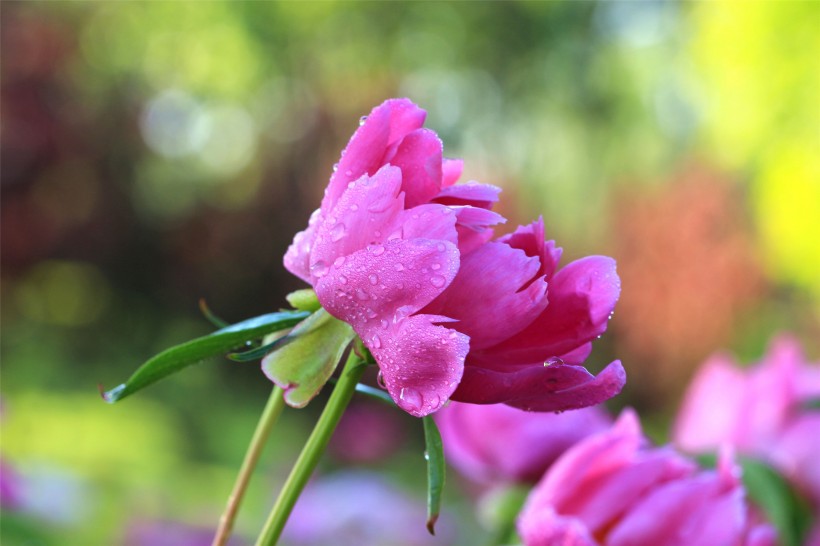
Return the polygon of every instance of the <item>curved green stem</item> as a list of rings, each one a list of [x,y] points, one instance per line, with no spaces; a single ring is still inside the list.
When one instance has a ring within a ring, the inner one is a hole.
[[[273,390],[263,411],[247,451],[232,491],[228,499],[225,511],[220,519],[218,528],[212,542],[212,546],[225,546],[230,536],[235,518],[248,485],[251,476],[261,454],[265,443],[284,406],[283,389],[277,386]]]
[[[358,357],[351,351],[344,368],[320,417],[288,477],[257,541],[255,546],[274,546],[277,542],[292,510],[298,498],[317,465],[344,411],[351,399],[366,366],[359,363]]]

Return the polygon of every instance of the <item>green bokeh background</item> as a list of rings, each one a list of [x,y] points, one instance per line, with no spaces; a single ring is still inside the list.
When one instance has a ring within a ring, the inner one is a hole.
[[[569,259],[588,254],[612,254],[624,271],[624,303],[592,357],[592,368],[622,357],[631,385],[611,406],[635,405],[660,440],[686,381],[705,355],[725,347],[751,361],[777,331],[792,330],[816,356],[820,331],[820,6],[814,2],[439,2],[213,2],[2,2],[2,455],[30,485],[31,510],[2,512],[3,544],[117,545],[134,520],[164,519],[205,527],[215,524],[270,386],[256,365],[214,360],[190,369],[116,406],[105,406],[97,396],[97,385],[114,386],[160,349],[210,331],[196,309],[200,296],[220,315],[232,322],[278,309],[287,293],[302,286],[281,267],[282,253],[318,203],[332,166],[361,116],[387,97],[407,96],[429,111],[427,125],[440,133],[448,156],[465,158],[465,178],[500,185],[509,229],[540,214]],[[320,403],[287,413],[274,435],[237,526],[239,536],[254,537]],[[399,416],[406,440],[397,454],[375,466],[423,502],[420,422]],[[469,506],[469,489],[455,477],[444,499],[461,530],[455,541],[471,545],[481,533]],[[706,338],[684,325],[698,324],[719,308],[721,329]],[[713,203],[705,229],[690,212],[704,203]],[[715,266],[737,255],[736,267]],[[657,319],[669,328],[644,328]],[[731,290],[754,277],[748,290]],[[329,458],[324,472],[340,466]],[[680,197],[678,187],[697,188]],[[675,297],[695,304],[674,306]]]

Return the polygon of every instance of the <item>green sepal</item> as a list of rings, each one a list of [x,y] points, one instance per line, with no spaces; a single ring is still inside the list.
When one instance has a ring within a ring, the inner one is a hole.
[[[314,312],[320,309],[321,305],[313,289],[301,289],[290,293],[286,296],[286,300],[290,303],[293,308],[305,311]]]
[[[284,398],[287,404],[293,407],[300,408],[308,404],[328,381],[355,335],[350,325],[333,317],[323,309],[319,309],[280,340],[281,348],[267,355],[262,362],[262,370],[273,382],[285,390]]]
[[[783,546],[802,546],[812,524],[812,514],[808,503],[780,473],[771,466],[758,459],[740,456],[738,462],[742,469],[742,480],[750,501],[762,510],[767,519],[777,530],[779,542]],[[715,465],[716,457],[711,454],[698,456],[699,463],[711,468]]]
[[[109,403],[114,403],[181,369],[210,357],[221,355],[250,341],[261,338],[270,333],[290,328],[311,315],[305,311],[285,311],[263,315],[225,327],[210,334],[167,349],[147,361],[124,383],[102,394],[104,400]]]
[[[440,512],[441,498],[445,481],[445,462],[441,437],[435,422],[431,416],[424,416],[423,421],[425,444],[425,458],[427,462],[427,521],[426,526],[431,535],[435,535],[435,525],[439,517]]]

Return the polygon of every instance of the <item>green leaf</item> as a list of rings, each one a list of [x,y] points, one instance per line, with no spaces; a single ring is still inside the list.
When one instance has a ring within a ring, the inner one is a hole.
[[[285,400],[290,406],[300,408],[305,406],[314,398],[329,379],[355,335],[350,325],[333,317],[323,309],[319,309],[280,340],[281,348],[267,355],[262,362],[262,369],[271,380],[285,390]]]
[[[789,482],[774,469],[761,461],[750,458],[741,458],[740,463],[743,468],[743,482],[746,487],[748,495],[751,501],[762,509],[768,519],[777,529],[780,541],[783,546],[801,546],[809,530],[811,523],[811,513],[808,503],[798,495]]]
[[[443,453],[441,436],[435,423],[431,416],[424,416],[423,421],[426,448],[425,455],[427,462],[427,528],[431,535],[435,534],[435,524],[439,518],[441,498],[445,481],[445,461]]]
[[[285,311],[260,316],[231,325],[204,336],[165,350],[147,361],[123,384],[103,393],[104,400],[109,403],[114,403],[173,373],[209,357],[220,355],[238,347],[249,341],[263,337],[269,333],[289,328],[308,318],[310,313],[303,311]]]
[[[762,510],[766,518],[777,530],[781,546],[801,546],[811,527],[812,515],[808,502],[800,496],[790,483],[771,466],[758,459],[747,457],[738,457],[738,463],[742,469],[742,480],[750,501]],[[701,464],[708,467],[715,467],[716,457],[712,454],[704,454],[696,458]]]
[[[396,407],[395,403],[388,393],[380,389],[379,389],[360,383],[356,385],[355,391],[385,403],[394,407]]]

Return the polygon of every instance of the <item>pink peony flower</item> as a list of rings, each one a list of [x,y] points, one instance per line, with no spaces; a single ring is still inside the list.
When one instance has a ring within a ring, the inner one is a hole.
[[[749,516],[737,467],[725,451],[715,471],[698,471],[694,464],[668,447],[650,447],[643,436],[636,415],[626,410],[611,429],[585,439],[569,450],[555,463],[532,492],[518,520],[519,532],[526,546],[729,546],[774,545],[775,537],[771,526],[754,524]]]
[[[589,342],[603,332],[620,290],[612,259],[595,256],[580,260],[555,273],[560,252],[551,241],[546,243],[541,220],[492,243],[493,226],[505,220],[489,209],[497,199],[499,188],[475,183],[455,185],[463,167],[460,161],[442,159],[442,145],[435,133],[422,127],[426,113],[407,99],[393,99],[374,109],[354,134],[335,169],[319,210],[312,215],[308,228],[296,236],[284,259],[286,268],[312,285],[321,304],[332,316],[351,324],[378,362],[387,391],[401,408],[418,417],[437,411],[451,396],[458,400],[483,404],[503,402],[533,410],[559,410],[596,404],[618,393],[625,379],[619,361],[612,364],[596,378],[578,364],[589,354]],[[544,360],[558,356],[568,362],[545,367]]]
[[[741,453],[761,458],[780,470],[809,496],[820,507],[820,430],[820,410],[807,407],[808,401],[820,399],[820,366],[808,364],[797,341],[789,337],[780,337],[772,343],[767,354],[758,365],[746,370],[739,368],[729,356],[714,356],[705,363],[692,382],[686,394],[674,431],[675,442],[684,450],[697,453],[715,451],[721,443],[730,443]]]
[[[477,482],[483,483],[514,482],[535,483],[561,454],[583,438],[610,427],[611,420],[603,409],[596,407],[574,410],[561,414],[538,412],[526,412],[503,404],[478,405],[453,402],[437,412],[435,416],[442,436],[447,461],[463,474]]]

